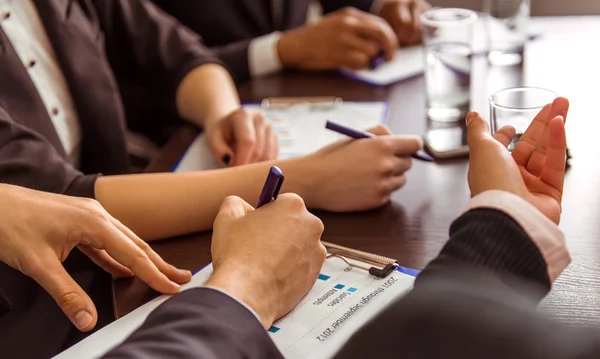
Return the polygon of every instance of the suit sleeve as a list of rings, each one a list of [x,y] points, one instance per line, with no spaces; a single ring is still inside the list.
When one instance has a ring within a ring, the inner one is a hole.
[[[93,0],[105,38],[105,45],[108,59],[117,76],[128,80],[149,90],[156,103],[162,103],[171,114],[176,115],[176,91],[181,81],[190,71],[199,66],[211,63],[222,64],[217,56],[204,46],[200,37],[147,0]]]
[[[93,198],[95,182],[99,175],[85,175],[74,168],[57,152],[53,145],[42,136],[21,125],[0,107],[0,178],[6,183],[43,191],[76,196]]]
[[[123,343],[105,355],[102,359],[162,359],[166,358],[195,359],[243,358],[248,359],[283,358],[254,314],[237,301],[225,294],[209,288],[197,288],[182,292],[159,307],[147,318],[146,322]]]
[[[512,218],[500,211],[489,209],[476,209],[465,213],[452,225],[450,240],[437,258],[428,265],[416,280],[414,289],[409,295],[390,306],[357,333],[338,354],[336,358],[362,358],[372,354],[374,345],[382,357],[402,353],[403,358],[434,358],[438,357],[471,359],[480,358],[600,358],[600,333],[597,329],[567,328],[545,317],[534,308],[551,287],[545,262],[540,251],[526,233]]]
[[[366,12],[370,12],[372,5],[373,7],[374,0],[319,0],[323,9],[323,13],[326,14],[336,11],[348,6],[354,7],[362,11]]]
[[[249,47],[252,39],[246,39],[233,43],[217,47],[211,47],[211,49],[222,61],[232,75],[236,84],[240,84],[249,81],[251,77],[249,66]]]

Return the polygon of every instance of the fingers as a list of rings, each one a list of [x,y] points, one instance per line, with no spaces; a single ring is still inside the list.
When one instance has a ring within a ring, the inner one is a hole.
[[[134,273],[126,267],[122,265],[116,261],[111,257],[103,250],[96,249],[89,246],[80,244],[78,245],[78,249],[87,256],[97,265],[105,271],[113,276],[117,278],[128,277],[134,276]]]
[[[393,57],[395,52],[398,47],[398,41],[396,35],[389,25],[382,19],[377,16],[355,10],[354,15],[357,21],[351,22],[351,26],[354,32],[362,37],[372,41],[375,41],[383,52],[387,60],[391,60]]]
[[[400,44],[409,44],[413,35],[414,31],[413,22],[413,16],[411,12],[411,8],[403,4],[397,4],[398,18],[398,24],[396,30],[396,34],[398,38]]]
[[[528,170],[536,172],[539,176],[539,172],[543,166],[546,149],[549,133],[548,125],[551,120],[558,116],[565,118],[567,115],[569,107],[569,101],[565,98],[559,97],[550,104],[546,105],[536,116],[515,147],[512,154],[517,164],[528,168]]]
[[[97,314],[96,309],[90,297],[82,289],[70,276],[66,271],[54,253],[48,253],[48,255],[39,256],[44,259],[29,273],[26,274],[31,277],[50,294],[64,313],[79,330],[85,332],[92,330],[97,322]]]
[[[264,139],[265,137],[263,148],[263,155],[257,160],[261,161],[265,161],[275,159],[278,157],[278,138],[277,134],[273,129],[272,123],[267,123],[264,129]]]
[[[513,140],[516,133],[516,129],[512,126],[504,126],[498,130],[493,136],[496,140],[502,144],[503,146],[508,148],[509,145],[512,141]]]
[[[565,173],[566,141],[565,124],[563,116],[557,116],[549,123],[549,137],[546,158],[546,163],[541,175],[542,180],[557,190],[562,194]]]
[[[250,212],[254,211],[254,207],[249,204],[245,201],[239,197],[235,196],[227,196],[224,200],[221,205],[220,209],[217,215],[215,222],[222,220],[234,219],[242,217]]]
[[[246,114],[246,118],[234,119],[232,124],[233,128],[233,135],[235,142],[235,154],[232,163],[233,166],[251,163],[257,141],[257,135],[255,130],[254,121],[249,121]]]
[[[233,155],[234,151],[227,142],[227,140],[222,132],[219,132],[218,135],[208,137],[209,144],[215,158],[220,160],[223,165],[227,166]]]
[[[409,40],[409,44],[414,45],[418,44],[422,42],[422,25],[420,17],[423,12],[427,11],[430,7],[428,3],[424,2],[412,2],[410,7],[411,7],[412,20],[413,32],[411,39]]]
[[[480,142],[485,139],[489,139],[491,136],[489,127],[486,121],[476,112],[471,111],[467,114],[466,118],[467,132],[467,139],[470,151],[477,147]]]
[[[401,175],[397,176],[392,176],[388,184],[388,189],[390,193],[391,193],[403,187],[406,183],[406,179],[405,175]]]
[[[368,132],[373,134],[377,136],[390,135],[392,135],[392,132],[384,125],[380,124],[375,127],[367,129],[366,132]]]
[[[118,229],[116,220],[111,218],[109,222],[113,225],[103,225],[95,230],[92,234],[99,238],[94,242],[99,243],[104,247],[96,249],[105,249],[108,254],[115,260],[131,270],[137,276],[155,290],[165,294],[174,294],[179,292],[179,285],[171,281],[165,274],[161,272],[149,257],[146,252],[150,252],[149,246],[138,238],[140,242],[136,243],[123,232],[124,226]]]
[[[269,156],[270,157],[265,160],[276,159],[277,159],[279,154],[279,139],[277,134],[273,128],[272,124],[267,131],[269,131],[267,137],[270,138],[270,145],[268,148]]]
[[[163,260],[147,243],[140,238],[132,231],[115,218],[112,218],[113,224],[131,240],[136,245],[144,252],[160,272],[172,281],[179,284],[188,283],[191,279],[192,275],[190,271],[179,269]]]
[[[393,154],[397,156],[407,156],[413,154],[422,149],[423,145],[422,139],[418,136],[414,136],[404,135],[400,136],[394,135],[396,136],[386,136],[385,141],[386,141],[386,145]]]
[[[377,43],[368,40],[357,36],[345,34],[347,35],[343,37],[342,41],[351,49],[366,55],[370,59],[374,58],[380,52],[379,47]]]
[[[253,118],[253,122],[255,134],[255,144],[252,151],[249,163],[253,163],[261,160],[265,152],[265,145],[267,140],[266,135],[266,128],[267,124],[262,114],[256,113]]]

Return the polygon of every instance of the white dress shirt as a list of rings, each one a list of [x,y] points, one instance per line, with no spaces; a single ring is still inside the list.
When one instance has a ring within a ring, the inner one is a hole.
[[[274,32],[269,34],[253,39],[249,45],[248,56],[249,70],[252,77],[258,77],[267,75],[281,71],[283,67],[278,53],[277,46],[279,39],[281,36],[281,32]],[[371,13],[378,14],[383,4],[388,1],[396,1],[394,0],[375,0],[371,8]],[[281,7],[283,6],[282,0],[270,0],[275,3],[279,2],[278,6]]]
[[[40,18],[37,9],[31,0],[0,0],[0,24],[27,70],[49,114],[56,131],[71,164],[77,168],[79,165],[81,145],[81,133],[76,111],[66,80],[59,65],[51,43],[47,35]]]

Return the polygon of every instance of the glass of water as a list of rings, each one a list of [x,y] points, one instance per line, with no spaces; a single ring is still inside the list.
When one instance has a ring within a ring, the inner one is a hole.
[[[423,32],[426,91],[427,111],[428,118],[433,121],[449,122],[462,121],[469,109],[470,101],[472,39],[474,25],[477,20],[477,15],[474,11],[454,8],[439,8],[427,11],[421,15]]]
[[[553,102],[558,95],[550,90],[541,88],[531,87],[515,87],[501,90],[489,97],[491,116],[491,131],[494,133],[503,126],[510,125],[516,129],[516,136],[507,148],[511,151],[539,112],[546,105]]]
[[[527,40],[527,30],[530,14],[530,0],[484,0],[483,5],[483,11],[486,15],[486,20],[489,48],[489,62],[494,65],[507,66],[518,64],[523,61],[523,57],[524,47]]]

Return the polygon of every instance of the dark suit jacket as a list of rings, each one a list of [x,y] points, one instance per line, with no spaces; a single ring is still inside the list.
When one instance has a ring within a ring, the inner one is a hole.
[[[549,290],[551,285],[545,260],[536,245],[513,219],[501,212],[490,209],[475,209],[466,213],[454,222],[450,230],[450,239],[439,255],[418,275],[413,291],[387,308],[352,337],[335,358],[369,358],[373,356],[387,358],[464,358],[468,359],[489,358],[600,358],[600,338],[598,331],[571,331],[537,314],[534,307]],[[145,323],[122,344],[105,355],[104,359],[151,359],[168,358],[189,359],[282,358],[257,319],[239,303],[223,294],[207,288],[188,290],[166,302],[150,315]]]
[[[93,198],[95,181],[99,173],[116,174],[129,172],[124,134],[126,120],[115,76],[146,88],[153,101],[175,114],[175,91],[181,79],[192,69],[202,64],[218,61],[201,43],[197,35],[183,27],[146,0],[34,0],[67,82],[74,101],[82,132],[81,169],[75,169],[70,165],[44,105],[34,85],[9,40],[0,27],[0,181],[46,191]],[[0,266],[0,325],[0,358],[46,358],[60,350],[69,340],[72,326],[45,292],[34,282],[3,264]],[[102,299],[108,298],[108,309],[100,312],[110,315],[110,282],[105,275],[97,275],[89,261],[75,254],[67,264],[83,286],[93,292],[101,285],[96,302],[102,308]]]
[[[276,21],[273,16],[271,0],[152,0],[184,24],[201,35],[205,43],[225,62],[237,83],[246,82],[250,77],[248,62],[248,47],[251,39],[277,31],[283,31],[299,27],[304,25],[310,0],[281,0],[284,4],[283,18]],[[319,0],[325,13],[333,12],[347,6],[352,6],[364,11],[369,11],[375,0]]]

